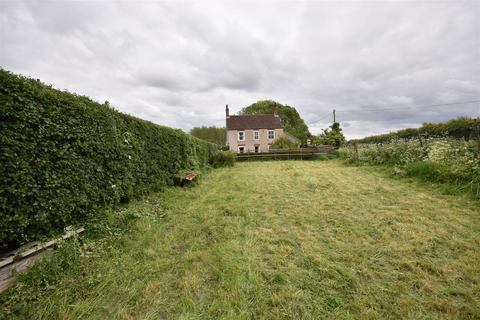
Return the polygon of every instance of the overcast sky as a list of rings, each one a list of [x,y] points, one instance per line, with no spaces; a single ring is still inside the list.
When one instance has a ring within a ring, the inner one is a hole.
[[[313,133],[318,133],[331,122],[331,110],[335,108],[348,139],[418,125],[426,121],[440,121],[461,115],[480,116],[480,102],[438,106],[444,104],[480,100],[480,2],[375,2],[312,2],[240,2],[72,1],[0,1],[0,66],[8,70],[39,79],[56,87],[89,96],[100,102],[107,100],[119,110],[164,125],[189,130],[192,126],[209,125],[224,126],[224,107],[228,102],[232,113],[260,99],[270,99],[296,107]]]

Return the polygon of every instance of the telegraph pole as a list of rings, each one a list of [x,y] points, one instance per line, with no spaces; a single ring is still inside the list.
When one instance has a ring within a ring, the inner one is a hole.
[[[334,108],[333,110],[333,121],[335,124],[336,120],[336,112]]]

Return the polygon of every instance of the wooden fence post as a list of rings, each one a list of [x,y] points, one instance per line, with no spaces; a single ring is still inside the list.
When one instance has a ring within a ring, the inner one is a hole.
[[[476,127],[476,136],[478,151],[478,156],[480,160],[480,117],[477,117],[476,122],[477,122]]]
[[[420,142],[420,145],[423,149],[423,142],[421,134],[420,135],[419,133],[418,138]]]

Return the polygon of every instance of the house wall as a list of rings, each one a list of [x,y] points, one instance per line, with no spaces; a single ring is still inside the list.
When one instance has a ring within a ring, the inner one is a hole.
[[[268,152],[270,146],[274,140],[268,140],[268,133],[269,129],[260,129],[256,130],[250,129],[244,130],[227,130],[227,142],[231,151],[235,152],[239,152],[239,146],[245,146],[245,152],[255,152],[255,146],[258,145],[259,147],[259,152]],[[274,129],[275,133],[275,139],[279,137],[284,135],[283,129]],[[239,141],[238,139],[238,131],[245,131],[245,141]],[[254,140],[254,131],[259,131],[259,140]]]

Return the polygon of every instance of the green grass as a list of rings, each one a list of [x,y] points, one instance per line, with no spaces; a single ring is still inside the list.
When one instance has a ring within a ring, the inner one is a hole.
[[[108,319],[365,319],[480,319],[480,211],[477,203],[465,196],[453,196],[426,189],[417,183],[393,179],[367,168],[343,166],[339,161],[274,161],[237,163],[235,167],[217,169],[202,177],[198,185],[190,188],[171,188],[118,210],[119,217],[136,216],[130,229],[112,229],[108,237],[87,240],[85,245],[75,242],[53,256],[56,260],[43,262],[22,278],[20,285],[1,297],[4,314],[31,319]]]

